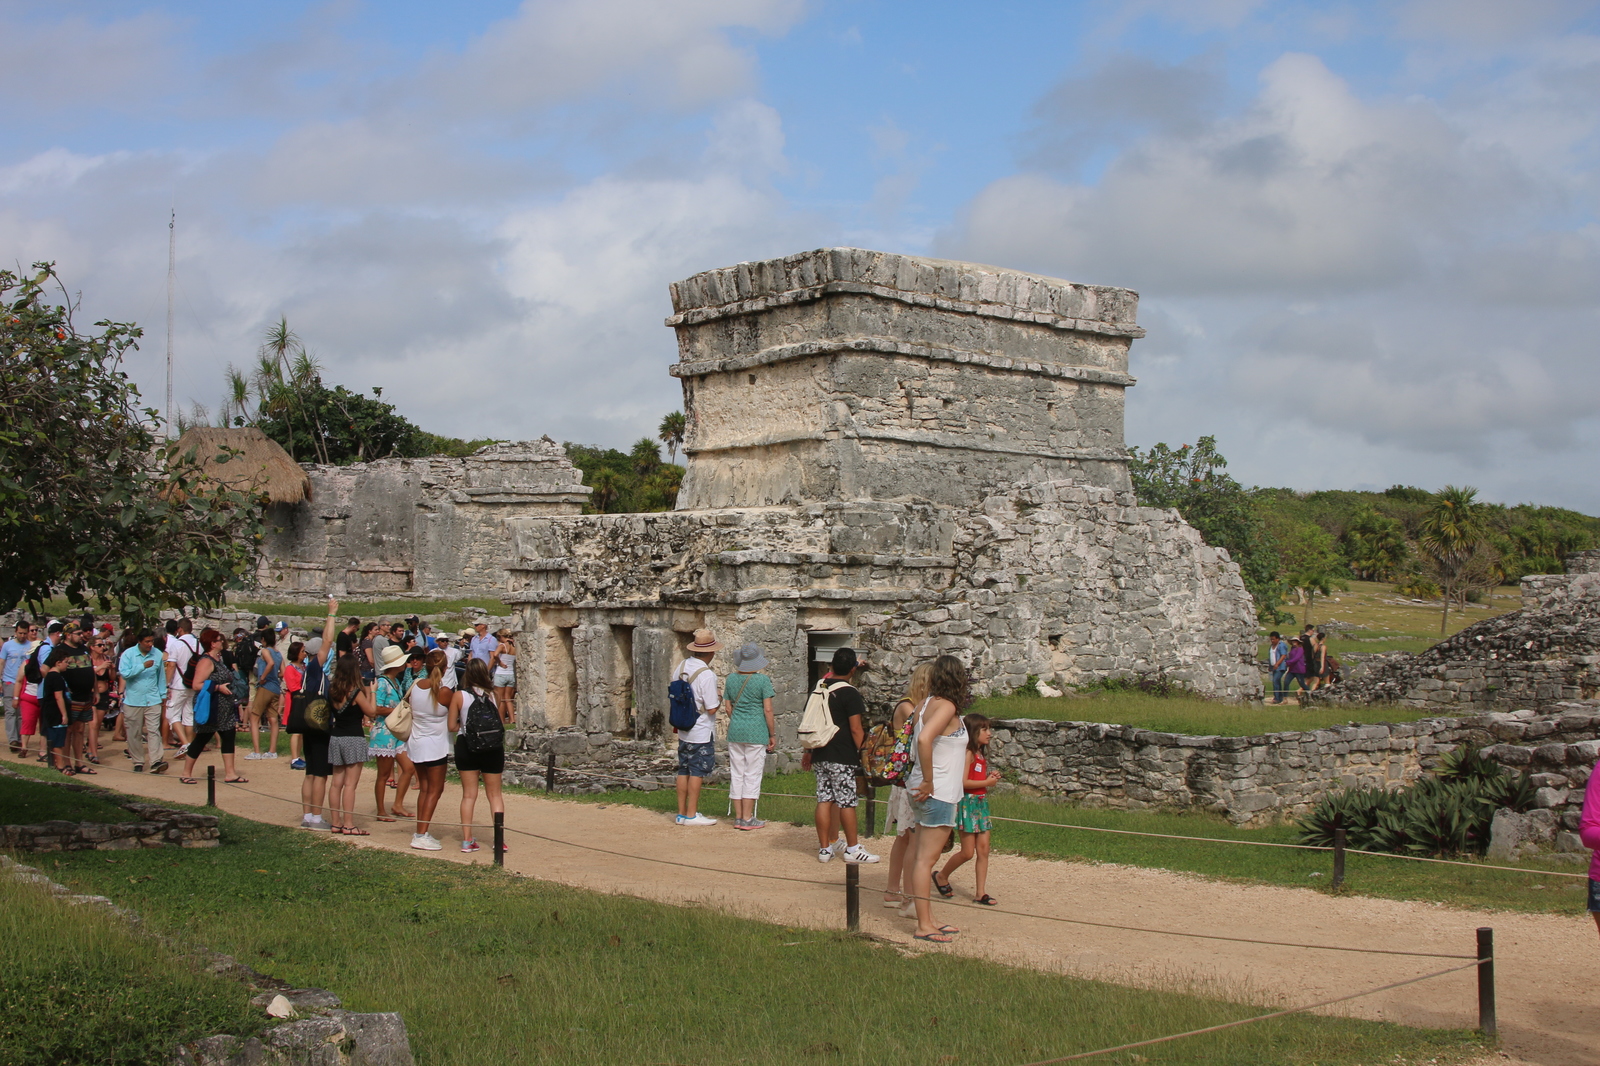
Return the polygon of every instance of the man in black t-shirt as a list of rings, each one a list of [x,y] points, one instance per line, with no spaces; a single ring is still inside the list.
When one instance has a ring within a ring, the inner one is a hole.
[[[864,702],[858,690],[850,683],[857,671],[864,668],[852,648],[841,648],[834,653],[830,670],[822,681],[828,688],[829,711],[837,730],[828,743],[804,753],[802,767],[816,773],[816,798],[815,822],[819,841],[818,861],[826,864],[840,849],[836,841],[842,827],[845,841],[843,856],[847,863],[877,863],[880,857],[867,852],[857,841],[857,779],[860,765],[859,750],[866,737],[863,722]]]
[[[93,664],[86,642],[87,634],[78,623],[68,623],[63,627],[62,642],[50,652],[49,664],[58,667],[64,682],[69,706],[67,716],[66,757],[80,773],[95,774],[94,770],[82,765],[86,752],[87,735],[86,724],[92,723],[95,679]]]
[[[350,617],[343,629],[340,630],[336,637],[336,656],[341,659],[356,654],[358,639],[357,635],[362,621],[357,617]]]

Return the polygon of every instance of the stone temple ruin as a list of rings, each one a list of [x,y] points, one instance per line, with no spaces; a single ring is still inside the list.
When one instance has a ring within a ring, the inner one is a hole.
[[[836,247],[708,271],[671,286],[680,359],[670,372],[683,382],[687,467],[676,511],[658,514],[586,515],[551,513],[510,517],[509,602],[520,612],[518,716],[529,727],[647,738],[661,731],[668,673],[696,628],[710,626],[730,649],[755,640],[771,658],[781,747],[792,751],[804,696],[835,647],[855,645],[873,664],[862,685],[871,706],[896,695],[915,663],[947,651],[969,662],[978,692],[1009,691],[1033,675],[1060,683],[1156,672],[1213,697],[1235,699],[1259,693],[1253,605],[1228,554],[1209,546],[1172,511],[1139,507],[1130,489],[1122,428],[1129,348],[1138,336],[1135,293],[960,263]]]

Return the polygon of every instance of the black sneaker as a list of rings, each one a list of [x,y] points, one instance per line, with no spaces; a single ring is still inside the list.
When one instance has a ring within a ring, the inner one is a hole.
[[[135,764],[132,768],[134,772],[143,773],[144,769],[143,765],[139,764]]]

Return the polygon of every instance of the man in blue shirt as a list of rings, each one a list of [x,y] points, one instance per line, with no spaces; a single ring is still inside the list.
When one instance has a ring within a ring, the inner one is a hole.
[[[492,663],[493,657],[499,646],[499,640],[488,633],[488,622],[480,620],[475,625],[476,635],[471,638],[469,645],[469,653],[472,658],[478,659],[487,665]]]
[[[161,730],[167,687],[164,652],[154,647],[155,634],[149,628],[140,632],[138,642],[124,651],[117,663],[123,686],[123,699],[128,747],[136,772],[164,773],[169,765],[163,758]]]
[[[1286,690],[1287,658],[1289,647],[1278,631],[1269,633],[1269,665],[1272,680],[1274,697],[1271,702],[1275,704],[1283,704]]]
[[[31,637],[34,628],[27,621],[18,621],[14,637],[0,646],[0,684],[4,684],[0,696],[0,703],[4,709],[5,726],[11,752],[15,754],[22,750],[20,713],[16,695],[16,683],[21,669],[33,645]]]

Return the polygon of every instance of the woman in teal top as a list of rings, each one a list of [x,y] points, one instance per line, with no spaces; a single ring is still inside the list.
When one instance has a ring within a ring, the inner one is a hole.
[[[764,827],[765,822],[754,816],[767,756],[774,750],[776,741],[772,702],[775,692],[770,679],[760,671],[769,664],[757,644],[747,643],[735,653],[732,673],[725,683],[724,698],[731,709],[727,736],[731,777],[730,793],[735,813],[735,829],[752,830]]]

